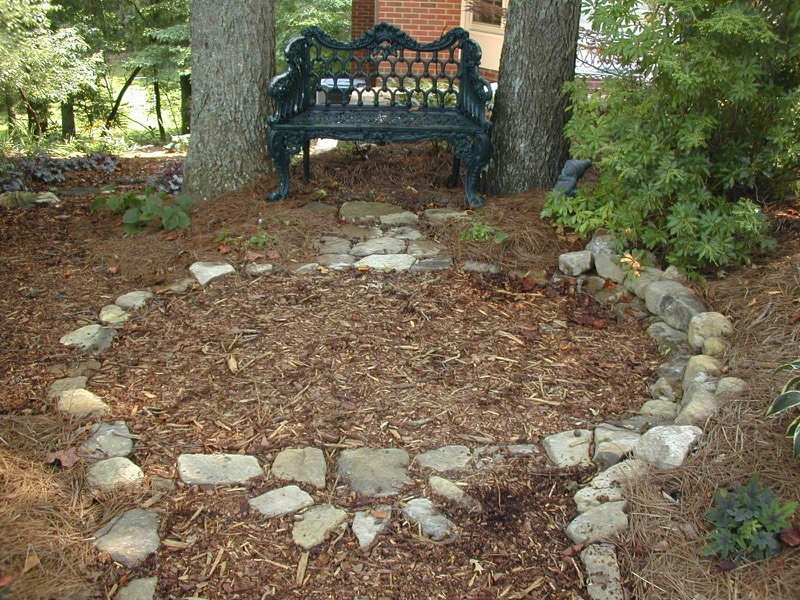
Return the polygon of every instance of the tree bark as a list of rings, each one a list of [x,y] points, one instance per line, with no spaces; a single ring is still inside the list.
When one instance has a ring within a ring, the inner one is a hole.
[[[492,147],[487,173],[483,180],[489,194],[516,194],[539,188],[552,188],[568,155],[568,144],[562,132],[567,118],[567,97],[562,90],[564,83],[574,78],[581,0],[517,0],[510,4],[499,74],[498,89],[493,112]]]
[[[120,106],[125,93],[130,86],[131,85],[142,68],[141,66],[137,66],[132,72],[126,81],[118,94],[111,111],[106,119],[105,126],[106,129],[110,129],[115,123]]]
[[[160,88],[158,79],[156,78],[153,83],[154,93],[155,112],[156,116],[159,133],[159,137],[162,142],[167,142],[167,133],[164,126],[162,110]]]
[[[61,103],[61,114],[62,136],[62,140],[67,141],[74,138],[76,135],[76,128],[74,106],[73,99],[71,95],[67,100]]]
[[[251,185],[273,171],[267,147],[267,120],[271,114],[273,104],[266,91],[274,68],[274,3],[269,0],[193,0],[191,19],[192,59],[192,132],[185,169],[184,187],[198,201],[203,201],[226,192]]]
[[[180,109],[181,119],[181,134],[184,135],[189,134],[191,129],[191,97],[192,89],[191,78],[189,74],[182,74],[179,79],[180,83],[181,97]]]

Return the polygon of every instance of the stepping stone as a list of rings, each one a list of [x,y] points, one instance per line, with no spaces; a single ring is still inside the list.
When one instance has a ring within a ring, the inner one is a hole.
[[[419,525],[423,534],[435,541],[442,542],[453,542],[458,536],[455,524],[437,510],[430,499],[424,498],[415,498],[407,503],[401,510],[404,517],[410,521]]]
[[[58,379],[52,383],[48,391],[47,398],[57,398],[62,392],[77,389],[81,389],[85,388],[88,380],[86,376],[80,376],[76,377],[70,377]]]
[[[327,216],[332,216],[337,215],[338,211],[337,207],[320,202],[316,201],[305,204],[302,208],[303,210],[322,215]]]
[[[119,589],[114,600],[153,600],[155,596],[158,579],[157,577],[132,579],[127,585]]]
[[[218,262],[197,262],[192,264],[188,269],[202,287],[220,279],[236,273],[235,268],[230,264],[226,262]]]
[[[397,239],[412,241],[422,240],[423,235],[417,228],[407,227],[399,227],[388,230],[387,235]]]
[[[75,346],[93,353],[99,353],[109,348],[112,344],[114,337],[118,334],[115,329],[104,327],[100,325],[95,324],[82,327],[60,338],[60,343],[67,346]]]
[[[467,217],[467,212],[459,210],[447,208],[436,208],[434,209],[429,209],[424,211],[423,216],[428,221],[433,224],[439,224],[452,219],[461,219]]]
[[[96,423],[92,425],[90,438],[79,446],[79,453],[94,458],[126,457],[133,451],[133,439],[125,422],[117,421],[112,424],[104,423]]]
[[[317,488],[325,488],[327,467],[323,451],[317,448],[308,447],[300,449],[285,449],[276,456],[271,468],[272,475],[283,480],[291,480],[310,485]]]
[[[447,247],[440,243],[427,240],[415,240],[408,243],[407,253],[413,256],[419,260],[435,257],[446,251]]]
[[[341,221],[354,224],[361,223],[374,223],[379,221],[382,216],[397,214],[405,212],[402,208],[391,204],[376,202],[355,201],[344,203],[339,210],[339,217]]]
[[[144,481],[144,474],[140,468],[126,457],[114,457],[103,460],[92,465],[87,469],[86,478],[87,484],[92,490],[100,492],[108,492],[139,484]]]
[[[347,519],[347,512],[330,504],[326,504],[311,508],[302,514],[302,520],[295,523],[292,532],[293,541],[304,549],[309,550],[325,541],[329,535]]]
[[[291,270],[292,272],[299,275],[303,275],[318,274],[320,265],[316,262],[299,265]]]
[[[591,464],[589,453],[592,439],[592,432],[584,429],[576,429],[548,436],[543,441],[544,448],[548,456],[557,467],[582,466],[587,466]]]
[[[628,518],[624,510],[626,506],[626,501],[617,501],[602,504],[581,514],[570,523],[566,530],[567,536],[576,544],[588,544],[599,541],[604,541],[628,528]]]
[[[383,255],[400,254],[406,249],[406,241],[387,237],[381,237],[368,240],[358,243],[350,251],[350,255],[358,257],[363,257],[373,255]]]
[[[454,482],[436,475],[429,476],[429,486],[432,494],[450,501],[468,510],[481,510],[482,507],[479,501],[467,494]]]
[[[397,448],[386,448],[382,449],[368,448],[352,449],[344,450],[339,454],[338,463],[338,473],[343,482],[347,483],[352,490],[364,496],[379,497],[395,495],[399,494],[404,486],[411,484],[412,480],[408,477],[407,470],[410,460],[408,453],[404,450]]]
[[[359,511],[355,513],[354,519],[352,525],[352,529],[358,541],[361,550],[367,550],[371,547],[378,535],[387,529],[391,519],[392,507],[387,505],[378,505],[375,509],[368,511]]]
[[[468,272],[492,274],[496,274],[501,271],[500,266],[496,264],[470,260],[464,263],[461,267],[463,271]]]
[[[148,291],[137,290],[118,296],[114,303],[116,305],[124,310],[138,310],[144,307],[147,303],[154,295],[152,292]]]
[[[626,456],[632,453],[633,448],[638,440],[641,436],[639,433],[619,428],[609,424],[602,424],[595,427],[594,434],[595,451],[593,461],[597,465],[610,466],[619,462]]]
[[[320,254],[348,254],[352,245],[350,241],[339,237],[329,236],[324,236],[318,241],[316,245]]]
[[[415,214],[408,211],[405,211],[397,213],[380,216],[380,225],[387,226],[414,226],[418,224],[420,218]]]
[[[158,535],[158,515],[155,511],[140,509],[134,509],[125,512],[95,533],[95,540],[94,545],[98,550],[108,553],[114,561],[118,562],[129,568],[136,567],[159,548],[160,542]]]
[[[353,265],[357,269],[365,269],[383,272],[398,271],[408,271],[414,264],[417,259],[407,254],[388,254],[384,255],[374,255],[365,257]]]
[[[122,324],[128,321],[130,317],[129,313],[114,303],[103,307],[99,314],[99,320],[105,325],[115,325]]]
[[[245,483],[251,479],[262,476],[263,472],[256,457],[247,455],[217,454],[183,454],[177,458],[178,475],[184,483],[191,485],[228,485]]]
[[[260,512],[267,518],[271,518],[283,516],[294,513],[302,509],[314,505],[314,500],[310,495],[295,485],[291,485],[267,492],[255,498],[249,500],[249,505]]]
[[[110,407],[98,396],[84,389],[74,389],[66,391],[60,393],[58,397],[57,409],[61,412],[73,417],[80,419],[92,416],[101,416],[110,412]]]
[[[453,260],[450,258],[433,258],[429,259],[424,259],[419,261],[410,268],[411,272],[420,272],[431,271],[446,270],[452,268],[453,264]]]
[[[272,272],[274,269],[273,265],[268,263],[248,263],[245,268],[245,272],[248,276],[253,277],[260,277],[267,274]]]
[[[318,265],[333,270],[347,270],[352,268],[355,261],[354,257],[348,254],[320,254],[315,259]]]
[[[465,446],[460,445],[442,447],[424,452],[416,457],[416,462],[419,467],[424,468],[428,468],[438,472],[444,472],[462,470],[466,468],[471,462],[473,458],[471,450]]]
[[[338,233],[350,239],[358,239],[365,240],[382,237],[383,233],[379,227],[367,227],[358,225],[344,224],[339,227]]]
[[[586,568],[588,579],[586,590],[591,600],[622,600],[626,597],[621,586],[621,578],[615,548],[610,544],[591,544],[581,552],[580,557]]]

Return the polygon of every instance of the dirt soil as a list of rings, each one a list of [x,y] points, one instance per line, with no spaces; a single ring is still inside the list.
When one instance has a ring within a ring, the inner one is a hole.
[[[328,487],[314,494],[317,503],[330,502],[351,512],[373,505],[338,484],[333,466],[338,450],[363,446],[403,448],[413,455],[448,443],[479,447],[540,441],[544,435],[631,415],[642,405],[661,359],[638,321],[621,320],[570,284],[545,284],[561,252],[576,248],[578,241],[538,220],[544,194],[491,199],[478,218],[511,235],[510,244],[479,243],[460,238],[457,225],[425,230],[428,236],[449,245],[455,259],[494,260],[516,277],[458,272],[386,275],[354,271],[295,276],[288,269],[314,257],[313,239],[335,232],[339,224],[301,208],[311,200],[337,205],[350,200],[388,201],[418,212],[430,207],[461,206],[462,192],[440,186],[449,172],[448,156],[429,146],[398,146],[333,152],[313,158],[318,181],[304,185],[295,176],[291,201],[270,204],[263,199],[274,180],[195,211],[190,229],[170,233],[152,230],[123,237],[119,217],[87,210],[93,194],[62,195],[62,206],[0,211],[0,334],[0,467],[1,518],[18,522],[7,549],[0,549],[0,576],[11,578],[11,598],[109,598],[130,578],[156,576],[162,598],[585,598],[585,573],[563,529],[576,514],[572,494],[595,473],[592,469],[554,469],[542,454],[507,458],[461,478],[467,492],[480,500],[485,510],[474,514],[449,506],[446,513],[459,525],[460,537],[452,544],[433,543],[398,516],[370,552],[361,552],[350,530],[305,554],[290,539],[291,518],[266,520],[250,512],[247,500],[278,485],[265,477],[248,486],[211,489],[183,485],[176,477],[176,457],[182,453],[251,453],[267,466],[282,448],[313,446],[325,449],[330,467]],[[85,460],[65,468],[48,453],[68,451],[89,436],[86,422],[63,422],[46,391],[55,378],[79,374],[90,376],[88,387],[103,398],[138,437],[132,459],[148,475],[148,485],[121,495],[92,495],[84,486]],[[127,569],[91,549],[91,536],[114,515],[134,506],[159,512],[161,549],[136,570]],[[124,292],[146,288],[163,292],[122,328],[112,348],[94,358],[58,344],[62,335],[97,320],[98,310]],[[241,265],[253,259],[275,263],[275,273],[255,279],[238,276],[181,294],[163,293],[166,284],[185,276],[194,261],[221,259]],[[174,156],[124,157],[116,174],[73,173],[60,189],[118,183],[118,189],[137,189]],[[424,474],[412,467],[413,486],[397,502],[428,492]],[[247,245],[246,240],[265,231],[266,246]],[[635,583],[626,571],[626,588],[633,593]]]

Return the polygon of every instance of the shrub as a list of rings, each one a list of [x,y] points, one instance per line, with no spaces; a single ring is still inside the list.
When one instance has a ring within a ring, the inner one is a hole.
[[[776,397],[766,412],[766,416],[772,416],[789,410],[796,407],[800,407],[800,375],[796,375],[791,378],[783,387],[780,394]],[[786,432],[786,436],[792,440],[794,455],[800,458],[800,414],[789,425]],[[788,370],[800,370],[800,358],[793,362],[777,367],[776,372]]]
[[[601,172],[596,188],[591,192],[581,189],[575,197],[551,196],[543,214],[586,235],[602,225],[631,245],[643,246],[666,257],[669,262],[692,272],[748,262],[753,253],[769,248],[768,223],[761,211],[763,204],[797,191],[800,145],[800,4],[791,0],[665,0],[637,13],[638,0],[595,0],[589,3],[600,56],[622,73],[604,80],[601,91],[590,94],[582,83],[571,83],[572,117],[566,128],[573,155],[592,159]]]

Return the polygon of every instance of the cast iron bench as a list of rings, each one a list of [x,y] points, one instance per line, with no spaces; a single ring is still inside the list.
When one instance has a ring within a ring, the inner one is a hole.
[[[464,186],[468,205],[481,206],[484,200],[475,192],[479,176],[488,159],[490,122],[486,119],[485,107],[492,94],[490,85],[479,73],[481,50],[465,29],[455,28],[431,43],[420,43],[393,25],[380,23],[353,42],[336,41],[317,26],[305,29],[301,36],[290,41],[285,51],[287,71],[271,80],[268,93],[276,99],[276,112],[270,120],[269,148],[280,178],[280,188],[269,196],[270,200],[282,200],[288,195],[290,157],[302,150],[305,182],[310,180],[309,143],[312,138],[327,138],[378,143],[443,140],[451,143],[455,151],[449,186],[456,186],[462,158],[466,167]]]

